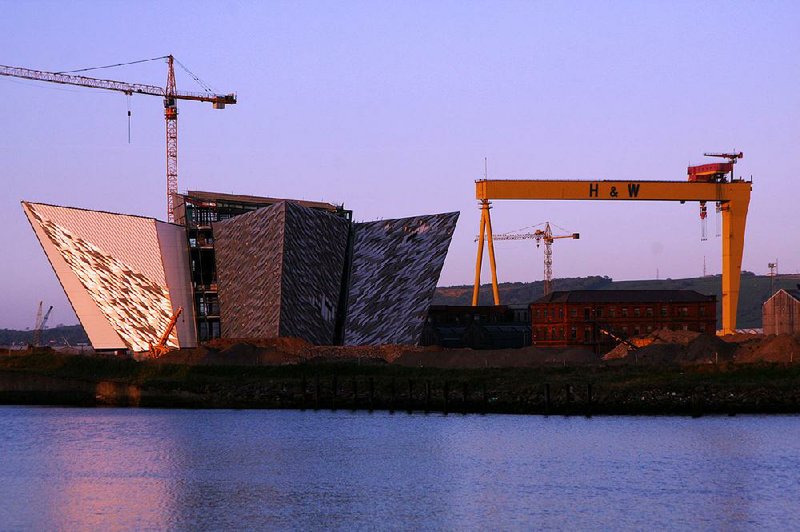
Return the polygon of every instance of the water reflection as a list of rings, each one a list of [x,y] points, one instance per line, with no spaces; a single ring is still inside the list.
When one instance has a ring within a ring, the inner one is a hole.
[[[793,510],[800,491],[800,417],[672,418],[592,418],[408,415],[280,411],[165,411],[161,410],[4,408],[0,408],[0,521],[2,529],[105,528],[147,529],[294,528],[512,528],[679,528],[800,527]]]

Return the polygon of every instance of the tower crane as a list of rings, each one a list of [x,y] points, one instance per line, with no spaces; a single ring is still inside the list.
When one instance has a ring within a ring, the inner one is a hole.
[[[237,104],[237,97],[235,93],[223,94],[216,94],[207,89],[207,93],[196,93],[176,90],[174,65],[176,61],[172,55],[154,59],[166,59],[168,69],[166,87],[87,77],[70,73],[41,71],[20,67],[0,65],[0,75],[32,80],[115,91],[121,92],[129,96],[136,94],[156,96],[163,98],[166,127],[166,170],[167,218],[169,222],[174,222],[174,194],[178,192],[177,125],[178,112],[177,100],[190,100],[212,103],[214,109],[224,109],[227,104]]]
[[[555,240],[560,239],[580,239],[580,233],[573,233],[561,235],[553,235],[549,222],[545,222],[544,230],[538,229],[533,232],[519,233],[521,232],[513,232],[493,235],[493,240],[535,240],[537,249],[543,240],[545,245],[544,260],[544,295],[546,296],[552,292],[552,245]],[[476,237],[476,241],[481,237]]]
[[[43,302],[40,300],[38,307],[35,325],[33,332],[32,345],[34,347],[40,347],[41,345],[42,332],[45,328],[53,307],[51,305],[43,317]]]

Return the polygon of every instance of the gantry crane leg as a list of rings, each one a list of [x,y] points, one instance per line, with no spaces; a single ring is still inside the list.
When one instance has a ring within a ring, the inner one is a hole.
[[[722,203],[722,319],[723,334],[731,334],[735,332],[736,324],[736,315],[740,290],[741,272],[747,211],[749,203],[748,199],[735,199]]]
[[[481,210],[481,216],[479,232],[480,235],[477,254],[475,279],[473,293],[472,306],[478,306],[480,283],[480,277],[483,255],[483,242],[485,235],[488,245],[490,266],[492,277],[492,285],[494,304],[500,305],[499,291],[497,279],[496,263],[494,249],[490,214],[491,204],[488,200],[481,200],[480,208]]]

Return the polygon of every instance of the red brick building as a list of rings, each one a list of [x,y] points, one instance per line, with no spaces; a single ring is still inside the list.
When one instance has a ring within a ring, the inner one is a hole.
[[[714,334],[716,329],[716,297],[701,294],[691,290],[580,290],[576,291],[556,291],[530,304],[533,344],[540,346],[594,345],[599,346],[606,344],[614,345],[614,341],[606,332],[622,338],[645,334],[658,329],[688,330]]]

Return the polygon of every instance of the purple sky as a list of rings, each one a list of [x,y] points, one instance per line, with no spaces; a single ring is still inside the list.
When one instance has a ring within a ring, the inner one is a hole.
[[[439,284],[466,284],[472,281],[478,216],[473,181],[483,175],[483,157],[488,157],[491,178],[686,179],[686,165],[704,163],[703,151],[744,150],[737,173],[754,179],[743,268],[762,274],[776,257],[782,273],[800,273],[799,165],[800,117],[800,2],[240,2],[23,2],[0,0],[0,64],[59,71],[172,54],[219,92],[237,91],[241,103],[217,112],[209,104],[181,103],[179,126],[179,187],[342,202],[361,220],[460,210],[462,214]],[[165,218],[164,119],[158,97],[133,97],[132,144],[127,144],[127,99],[121,94],[0,77],[1,212],[6,250],[0,265],[0,327],[32,327],[39,299],[55,306],[50,324],[77,321],[19,205],[20,199]],[[697,203],[496,202],[492,214],[496,233],[550,221],[582,237],[554,244],[554,276],[607,275],[615,279],[701,276],[704,256],[709,274],[720,272],[721,243],[711,214],[708,241],[701,242]],[[542,250],[526,241],[497,243],[500,281],[529,281],[542,279]],[[164,85],[166,65],[155,62],[88,75]],[[198,90],[192,79],[180,70],[178,89]]]

